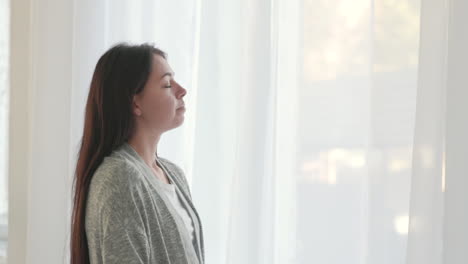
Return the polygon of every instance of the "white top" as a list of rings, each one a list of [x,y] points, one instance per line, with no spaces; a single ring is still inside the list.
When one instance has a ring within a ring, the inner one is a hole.
[[[188,231],[193,243],[194,235],[194,229],[192,221],[185,208],[180,200],[179,196],[176,191],[175,186],[172,182],[169,184],[167,184],[161,181],[163,189],[164,190],[166,195],[169,199],[171,203],[177,211],[180,216],[182,219]]]

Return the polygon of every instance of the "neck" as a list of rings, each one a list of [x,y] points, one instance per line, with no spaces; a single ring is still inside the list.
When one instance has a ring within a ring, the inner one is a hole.
[[[142,158],[149,167],[153,167],[154,161],[157,156],[157,146],[160,138],[160,134],[152,134],[140,132],[136,132],[128,141],[128,142]]]

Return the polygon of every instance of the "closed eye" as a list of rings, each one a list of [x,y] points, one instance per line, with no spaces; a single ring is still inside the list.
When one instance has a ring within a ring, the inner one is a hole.
[[[171,87],[171,82],[170,81],[168,82],[167,83],[164,87],[167,88],[171,88],[172,86]]]

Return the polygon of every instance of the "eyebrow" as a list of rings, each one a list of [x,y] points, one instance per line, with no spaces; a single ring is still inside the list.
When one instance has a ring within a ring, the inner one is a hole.
[[[164,78],[166,76],[171,76],[169,77],[175,76],[175,73],[166,72],[166,73],[162,75],[160,79]]]

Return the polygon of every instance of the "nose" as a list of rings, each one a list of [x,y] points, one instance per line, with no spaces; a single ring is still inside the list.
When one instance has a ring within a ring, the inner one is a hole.
[[[179,89],[178,92],[178,96],[176,97],[181,98],[185,96],[187,92],[186,89],[185,89],[180,85],[178,84]]]

